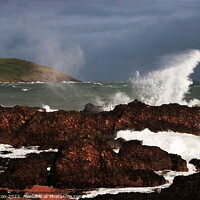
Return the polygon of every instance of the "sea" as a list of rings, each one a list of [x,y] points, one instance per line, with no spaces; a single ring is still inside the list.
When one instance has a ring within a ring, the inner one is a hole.
[[[42,107],[48,109],[48,111],[52,111],[61,109],[64,110],[76,110],[80,111],[84,109],[84,108],[87,103],[91,103],[98,106],[102,106],[105,110],[109,110],[113,109],[116,105],[121,104],[126,104],[136,99],[140,100],[148,104],[153,105],[162,105],[159,101],[159,96],[156,100],[154,96],[146,96],[146,101],[144,100],[144,96],[142,96],[141,86],[133,81],[119,82],[97,82],[90,81],[86,82],[73,82],[51,83],[34,82],[26,83],[0,83],[0,105],[5,106],[12,107],[16,105],[24,105],[32,107]],[[198,106],[200,98],[200,82],[194,82],[189,86],[189,90],[183,94],[183,99],[175,101],[176,96],[173,96],[175,92],[176,88],[175,88],[171,95],[170,93],[172,99],[167,99],[169,97],[162,94],[166,98],[166,103],[172,103],[187,104],[191,106]],[[152,88],[152,95],[156,95],[155,93],[155,89],[160,90],[162,88]],[[165,90],[159,92],[164,93],[167,91]],[[182,91],[177,92],[181,93]]]
[[[55,82],[43,83],[45,82],[7,83],[0,83],[0,105],[5,106],[12,107],[16,105],[21,105],[44,108],[48,112],[52,112],[58,110],[75,110],[82,111],[87,103],[91,103],[97,106],[101,106],[106,111],[112,110],[117,104],[126,104],[136,99],[150,105],[159,106],[163,104],[176,103],[189,106],[200,106],[200,81],[191,81],[191,75],[200,62],[200,50],[192,50],[170,60],[165,66],[150,72],[145,75],[141,75],[138,71],[126,81],[113,81],[102,82],[94,81],[72,82],[63,82],[59,83]],[[171,131],[154,133],[147,129],[142,131],[126,130],[118,132],[116,138],[122,137],[127,140],[141,140],[145,145],[156,146],[170,153],[178,154],[187,161],[189,172],[177,172],[169,171],[164,173],[165,178],[170,182],[160,188],[168,187],[173,182],[173,178],[178,175],[188,175],[196,172],[196,168],[188,163],[192,158],[196,158],[200,159],[200,136],[195,136],[190,134],[173,132]],[[104,194],[109,193],[116,194],[120,192],[150,192],[155,190],[156,188],[100,188],[92,191],[88,191],[83,197],[93,197],[99,194]],[[36,147],[17,149],[5,144],[0,144],[0,151],[8,151],[9,153],[0,155],[2,157],[9,157],[14,158],[25,157],[28,153],[35,152],[39,152]],[[115,149],[116,154],[119,151]],[[164,172],[156,172],[161,174]]]
[[[59,83],[55,82],[44,83],[42,82],[10,83],[0,83],[0,105],[7,106],[24,105],[34,107],[43,107],[50,110],[56,110],[60,109],[69,110],[83,110],[86,103],[90,103],[101,106],[106,110],[110,110],[119,104],[126,104],[136,99],[148,104],[157,106],[170,103],[176,103],[191,106],[198,106],[200,101],[200,79],[194,83],[191,79],[191,76],[200,63],[200,50],[190,50],[178,55],[172,56],[168,58],[165,58],[165,60],[159,69],[150,72],[145,75],[140,75],[140,71],[136,71],[134,76],[129,78],[127,81],[117,81],[113,82],[109,81],[105,82],[90,81],[76,82],[63,82]]]

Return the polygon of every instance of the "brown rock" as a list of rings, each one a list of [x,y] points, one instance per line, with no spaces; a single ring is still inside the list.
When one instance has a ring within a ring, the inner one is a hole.
[[[30,120],[30,119],[40,108],[34,107],[36,108],[32,108],[25,106],[14,106],[16,107],[8,108],[0,107],[0,143],[14,145],[18,144],[18,139],[16,135],[19,130],[26,122],[26,121]]]
[[[200,200],[200,192],[199,188],[200,182],[200,173],[196,174],[195,174],[188,176],[179,176],[174,179],[174,183],[168,188],[164,189],[160,191],[149,193],[121,193],[114,195],[109,194],[103,195],[98,195],[97,197],[93,198],[84,198],[84,200],[94,199],[95,200],[120,200],[124,199],[129,200],[176,200]]]
[[[90,103],[89,103],[87,104],[86,104],[84,109],[83,112],[92,113],[90,114],[95,114],[99,113],[103,111],[103,108],[100,106],[96,106]]]
[[[98,139],[92,139],[84,138],[80,139],[78,138],[68,142],[60,149],[54,164],[51,171],[51,182],[55,187],[66,188],[84,188],[105,187],[128,186],[132,186],[136,187],[143,186],[148,186],[164,184],[166,182],[163,177],[158,176],[158,175],[151,171],[145,170],[142,171],[140,170],[135,171],[131,170],[124,171],[123,166],[119,159],[117,154],[104,142]]]
[[[51,165],[55,156],[55,152],[49,153],[33,154],[31,154],[25,158],[11,159],[7,165],[7,167],[4,172],[0,175],[0,187],[16,189],[23,189],[30,186],[38,184],[43,185],[47,185],[48,181],[48,175],[49,173],[47,169],[49,167],[51,167]]]
[[[172,154],[170,154],[163,150],[158,147],[152,146],[148,146],[144,145],[139,141],[132,140],[127,142],[123,143],[122,147],[119,152],[119,156],[122,161],[123,165],[126,170],[145,169],[150,169],[156,171],[167,169],[169,169],[179,171],[188,171],[186,161],[181,158],[180,156]]]
[[[194,165],[196,167],[197,171],[200,171],[200,159],[193,159],[189,161],[189,163]]]
[[[200,108],[194,107],[181,106],[177,104],[173,104],[158,106],[149,106],[136,100],[126,105],[117,105],[114,110],[109,112],[102,112],[95,114],[91,114],[86,112],[70,111],[60,111],[48,113],[44,112],[37,112],[38,108],[19,107],[7,108],[0,107],[0,143],[7,143],[16,146],[27,146],[38,145],[44,148],[55,147],[59,147],[60,143],[86,133],[90,133],[101,132],[104,137],[109,137],[114,135],[117,131],[130,129],[141,130],[148,128],[153,132],[170,130],[178,132],[182,132],[200,135]]]

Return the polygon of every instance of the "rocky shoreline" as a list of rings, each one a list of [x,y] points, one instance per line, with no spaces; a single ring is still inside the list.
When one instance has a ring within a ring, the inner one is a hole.
[[[87,105],[83,112],[62,110],[49,113],[39,108],[32,108],[24,106],[16,106],[12,108],[8,108],[0,107],[0,143],[9,144],[15,147],[30,146],[39,146],[40,149],[58,149],[58,152],[45,152],[37,154],[30,154],[25,158],[0,158],[0,188],[8,188],[0,191],[2,194],[9,190],[19,191],[34,187],[38,185],[64,190],[68,189],[73,190],[79,189],[84,190],[103,187],[107,188],[126,187],[150,187],[162,185],[167,183],[163,176],[159,175],[155,172],[161,170],[188,171],[187,164],[179,155],[170,154],[158,147],[143,145],[141,141],[126,141],[122,139],[115,140],[114,138],[117,131],[130,129],[140,131],[147,128],[154,132],[171,130],[181,133],[186,133],[200,136],[200,108],[196,107],[191,108],[186,106],[181,106],[177,104],[173,104],[158,106],[150,106],[136,100],[126,105],[117,105],[114,110],[107,112],[103,111],[98,107]],[[197,173],[186,177],[182,176],[175,178],[173,184],[168,188],[149,194],[140,194],[136,193],[98,196],[93,199],[180,199],[200,199],[200,193],[198,189],[200,184],[199,160],[194,158],[190,162],[196,166]],[[118,154],[112,150],[118,148]]]
[[[32,108],[24,106],[17,106],[10,108],[0,107],[0,143],[9,144],[16,147],[25,146],[39,146],[45,149],[59,147],[62,142],[68,141],[76,137],[80,137],[86,134],[103,138],[114,137],[115,133],[120,130],[128,130],[126,129],[140,131],[146,128],[154,132],[171,130],[175,132],[192,134],[200,136],[200,107],[190,107],[173,104],[158,106],[150,106],[136,100],[126,105],[117,105],[113,111],[95,113],[88,111],[67,111],[61,110],[53,112],[47,112],[43,109],[42,113],[40,108]]]

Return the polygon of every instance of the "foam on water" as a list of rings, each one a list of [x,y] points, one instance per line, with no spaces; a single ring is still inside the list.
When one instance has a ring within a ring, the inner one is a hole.
[[[157,146],[166,151],[170,153],[181,155],[181,157],[187,161],[187,162],[193,158],[200,158],[200,137],[188,134],[172,132],[162,132],[154,133],[147,129],[141,131],[133,131],[129,130],[123,131],[119,131],[117,134],[117,138],[123,138],[127,140],[142,140],[144,145]],[[140,187],[136,188],[132,187],[120,188],[100,188],[92,191],[88,191],[82,198],[92,198],[98,195],[109,194],[113,194],[135,192],[148,193],[165,188],[169,187],[173,182],[174,177],[182,174],[186,176],[195,173],[195,167],[189,163],[188,166],[189,172],[180,172],[168,170],[155,172],[164,176],[169,183],[160,186],[154,187]]]
[[[127,193],[134,192],[146,193],[150,193],[154,191],[159,190],[164,188],[169,187],[170,184],[165,184],[165,185],[153,187],[140,187],[136,188],[132,187],[120,188],[99,188],[95,190],[91,191],[88,192],[81,197],[82,198],[93,198],[98,195],[111,194]]]
[[[47,111],[45,112],[50,112],[59,111],[56,109],[51,109],[49,105],[45,105],[41,106]],[[40,109],[40,111],[41,111],[41,110]]]
[[[26,92],[26,91],[30,90],[26,88],[22,88],[22,91]]]
[[[138,71],[132,81],[134,89],[136,89],[136,93],[137,99],[141,101],[150,105],[159,105],[171,103],[188,104],[184,99],[185,95],[189,90],[189,86],[193,83],[189,76],[193,73],[195,68],[196,68],[200,61],[200,50],[191,50],[184,53],[176,55],[165,57],[162,63],[165,63],[164,68],[156,71],[151,72],[145,76],[141,77]]]
[[[200,137],[190,134],[182,133],[170,132],[160,132],[156,133],[152,132],[148,129],[144,129],[143,131],[133,131],[129,130],[123,131],[119,131],[117,134],[117,138],[123,138],[126,140],[139,140],[143,141],[143,144],[146,145],[153,146],[157,146],[166,151],[169,153],[171,153],[180,155],[183,159],[190,160],[193,158],[199,158],[200,160]]]
[[[10,145],[4,144],[0,144],[0,152],[0,157],[3,158],[25,158],[28,154],[33,153],[38,153],[38,154],[42,152],[56,152],[59,150],[55,149],[43,150],[38,150],[38,146],[34,146],[18,148],[15,148]],[[1,153],[1,152],[5,152],[3,153]]]

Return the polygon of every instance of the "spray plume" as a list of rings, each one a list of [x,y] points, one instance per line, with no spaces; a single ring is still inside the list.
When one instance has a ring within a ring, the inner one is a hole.
[[[185,94],[189,91],[189,87],[192,83],[190,76],[194,71],[200,61],[200,50],[191,50],[184,53],[169,57],[167,57],[167,63],[164,68],[156,71],[151,72],[142,78],[138,71],[135,76],[132,80],[133,86],[136,91],[136,95],[139,100],[150,105],[159,105],[171,103],[188,104],[184,100]]]

